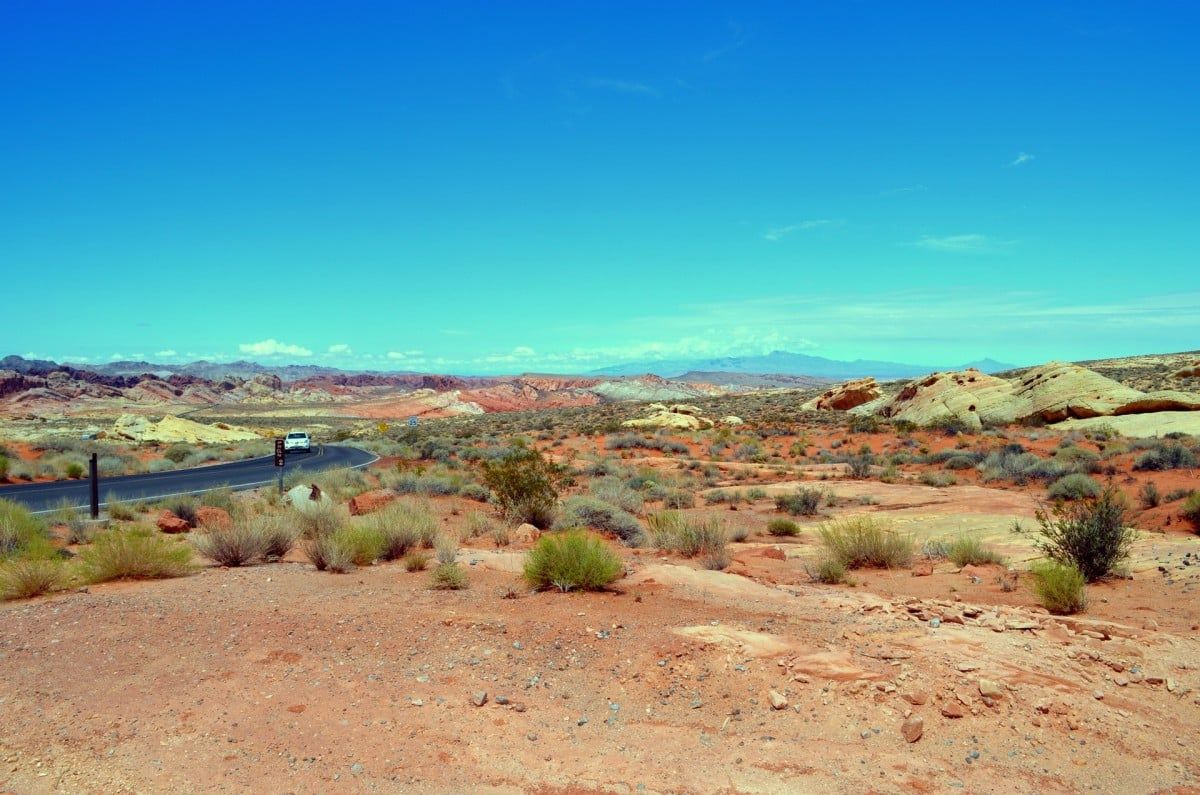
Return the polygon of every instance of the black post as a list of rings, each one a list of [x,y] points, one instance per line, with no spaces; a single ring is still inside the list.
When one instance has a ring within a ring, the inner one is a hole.
[[[92,452],[89,465],[90,493],[90,514],[92,519],[97,519],[99,516],[99,493],[98,472],[97,453]]]

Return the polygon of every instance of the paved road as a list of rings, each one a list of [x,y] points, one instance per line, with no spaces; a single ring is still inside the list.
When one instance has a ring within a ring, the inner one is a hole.
[[[102,506],[111,494],[122,500],[138,500],[159,498],[184,493],[198,493],[228,486],[236,490],[271,484],[280,474],[273,464],[273,455],[227,463],[160,473],[101,478],[99,490]],[[36,512],[57,508],[64,499],[76,506],[87,506],[90,499],[88,479],[0,486],[0,498],[19,502]],[[289,452],[284,470],[285,477],[298,470],[313,471],[344,467],[363,467],[377,459],[373,454],[353,447],[337,445],[320,445],[311,453]]]

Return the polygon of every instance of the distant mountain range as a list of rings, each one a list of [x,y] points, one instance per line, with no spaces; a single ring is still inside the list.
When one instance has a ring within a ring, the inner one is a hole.
[[[1017,366],[989,359],[949,366],[929,366],[870,360],[842,361],[802,354],[777,351],[761,356],[666,360],[628,363],[594,370],[585,375],[603,378],[654,375],[691,382],[701,381],[760,386],[812,386],[824,381],[870,376],[883,380],[917,377],[934,371],[957,370],[974,367],[988,374],[1010,370]],[[417,375],[412,371],[349,370],[315,365],[269,365],[245,360],[226,363],[199,361],[182,364],[166,364],[141,361],[119,361],[100,364],[77,364],[28,359],[18,356],[7,356],[0,360],[0,370],[11,370],[23,374],[46,374],[61,367],[113,376],[153,375],[162,378],[178,375],[217,381],[227,378],[250,379],[259,375],[275,375],[287,383],[313,378],[376,374],[392,376]]]
[[[842,379],[873,376],[879,379],[911,378],[933,372],[974,368],[989,374],[1014,369],[1015,365],[988,359],[954,365],[932,366],[868,360],[841,361],[818,356],[778,351],[766,355],[707,359],[684,359],[636,362],[612,366],[591,371],[588,375],[607,376],[653,374],[668,378],[675,378],[691,372],[701,372],[707,375],[718,373],[767,374]]]

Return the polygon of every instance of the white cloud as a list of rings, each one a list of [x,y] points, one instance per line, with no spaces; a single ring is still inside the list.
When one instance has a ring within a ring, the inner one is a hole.
[[[933,236],[924,236],[915,242],[916,246],[930,250],[945,252],[977,252],[987,250],[993,246],[995,242],[985,235],[972,233],[937,237]]]
[[[244,343],[239,345],[239,351],[243,354],[258,356],[283,356],[306,357],[313,355],[311,350],[298,345],[281,343],[272,338],[254,343]]]
[[[1020,152],[1008,165],[1010,167],[1014,167],[1022,165],[1035,159],[1035,155],[1024,152]]]
[[[424,351],[418,350],[411,350],[407,351],[389,351],[386,355],[388,359],[399,360],[415,358],[420,358],[424,356]]]
[[[650,96],[659,97],[660,93],[657,89],[639,82],[608,79],[592,79],[590,83],[591,87],[613,91],[620,93]]]
[[[175,349],[166,349],[155,352],[155,357],[175,357],[179,354]]]
[[[763,234],[763,238],[772,242],[776,242],[784,237],[797,231],[801,231],[842,224],[844,221],[836,219],[810,219],[780,227],[772,228]]]
[[[327,353],[333,355],[349,355],[353,353],[351,346],[343,343],[335,344],[328,347]]]
[[[121,360],[125,358],[123,354],[119,352],[117,352],[110,355],[110,360],[115,361]]]

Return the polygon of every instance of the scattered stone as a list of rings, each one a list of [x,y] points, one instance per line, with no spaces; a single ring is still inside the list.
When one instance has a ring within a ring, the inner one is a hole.
[[[1002,696],[1004,692],[1002,686],[997,682],[987,679],[979,679],[978,684],[980,695],[989,698],[998,698]]]
[[[927,692],[918,690],[905,692],[902,696],[903,699],[914,706],[920,706],[924,705],[928,702],[929,696]]]
[[[476,691],[471,698],[471,703],[477,707],[481,707],[488,702],[488,694],[484,691]]]
[[[910,715],[903,723],[901,727],[901,733],[907,742],[914,743],[922,737],[924,726],[923,718],[916,715]]]
[[[958,719],[964,717],[965,713],[961,705],[953,702],[949,702],[941,707],[940,712],[944,717],[952,719]]]
[[[788,707],[788,700],[784,695],[772,689],[769,692],[768,696],[772,709],[777,710],[782,710]]]
[[[160,514],[156,521],[156,525],[163,533],[173,534],[186,533],[191,529],[191,525],[185,520],[177,516],[169,510],[163,510]]]

